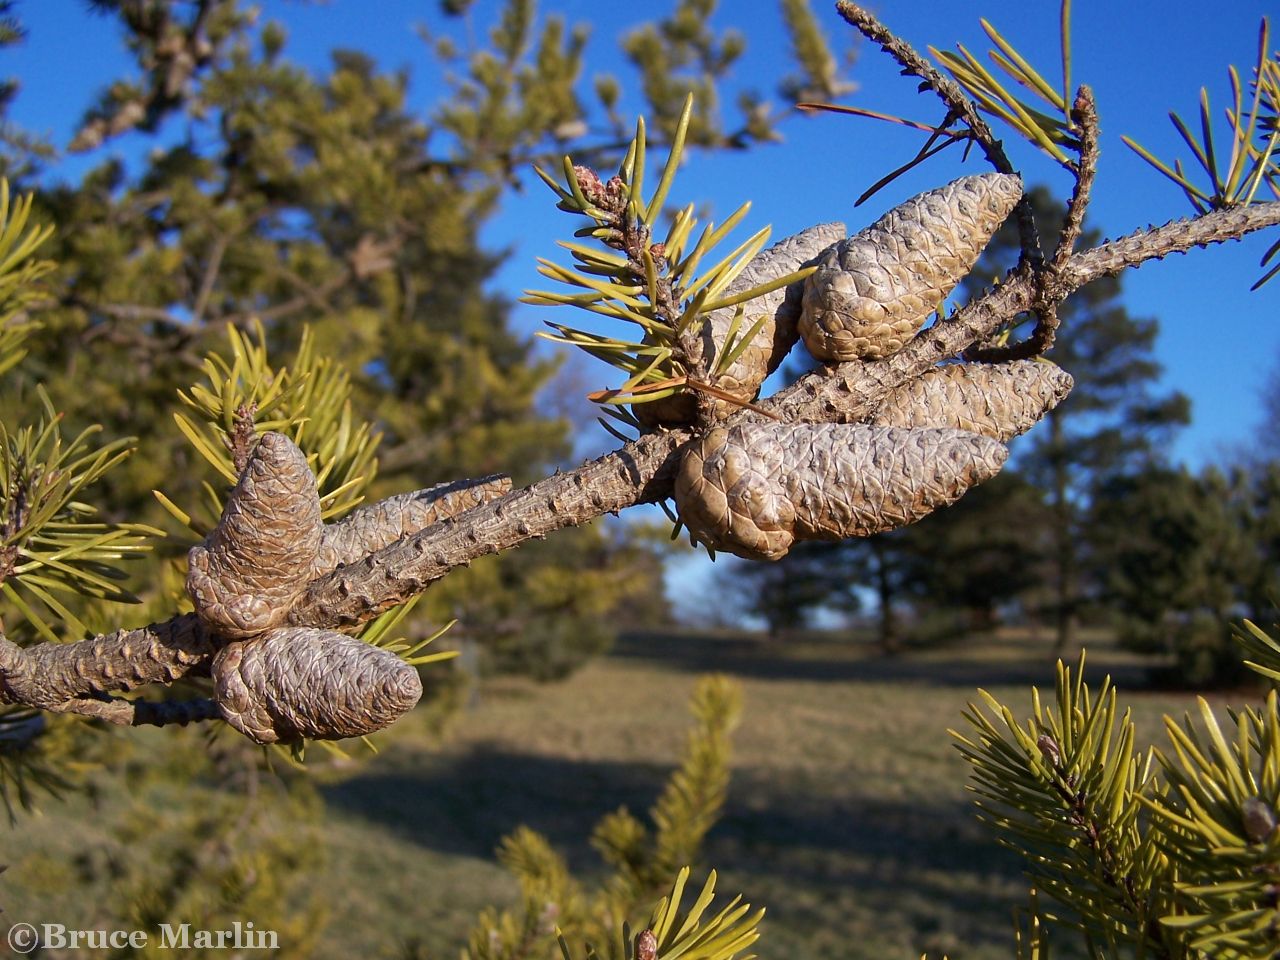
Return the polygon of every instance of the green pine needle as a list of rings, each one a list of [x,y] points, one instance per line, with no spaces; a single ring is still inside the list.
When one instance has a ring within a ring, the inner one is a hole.
[[[544,335],[546,339],[578,347],[628,374],[621,387],[593,392],[590,399],[605,405],[651,402],[689,390],[689,371],[679,337],[697,332],[705,313],[741,304],[801,278],[801,273],[727,298],[721,295],[768,242],[769,229],[760,230],[724,256],[715,251],[747,214],[751,204],[742,204],[723,224],[703,226],[696,243],[689,245],[698,225],[691,203],[677,211],[661,247],[650,240],[657,219],[665,207],[680,163],[693,113],[693,97],[688,96],[675,125],[671,147],[654,193],[646,200],[644,183],[647,160],[647,126],[641,117],[615,178],[605,183],[594,172],[589,177],[567,157],[563,160],[563,185],[539,168],[535,173],[554,190],[559,208],[591,218],[592,223],[573,232],[575,237],[598,240],[602,248],[560,240],[574,259],[576,270],[539,258],[539,273],[575,291],[527,290],[521,301],[538,306],[567,306],[642,328],[643,336],[639,341],[599,335],[550,323],[559,335]],[[722,357],[729,350],[747,346],[731,339],[721,350]],[[704,260],[715,260],[711,268],[697,272]]]

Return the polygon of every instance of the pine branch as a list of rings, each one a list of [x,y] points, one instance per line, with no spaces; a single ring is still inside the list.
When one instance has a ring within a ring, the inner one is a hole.
[[[1076,181],[1054,254],[1048,270],[1040,276],[1048,278],[1062,269],[1069,260],[1082,231],[1084,218],[1090,199],[1097,168],[1099,131],[1096,104],[1090,87],[1080,86],[1071,114],[1080,127],[1080,159],[1075,171]],[[1008,347],[972,347],[963,354],[966,360],[984,363],[1004,363],[1030,359],[1046,354],[1053,347],[1059,323],[1057,304],[1043,297],[1034,308],[1036,323],[1031,336]]]
[[[646,435],[573,471],[560,473],[427,528],[411,532],[390,545],[312,581],[287,616],[291,624],[327,628],[355,625],[425,590],[432,583],[476,559],[637,504],[662,501],[671,495],[681,449],[695,434],[687,428]],[[1027,267],[1013,274],[992,291],[916,337],[902,351],[882,361],[838,364],[810,373],[760,406],[790,422],[854,422],[868,418],[892,391],[945,359],[988,337],[1043,296],[1057,303],[1089,282],[1171,254],[1230,240],[1280,223],[1280,201],[1212,212],[1134,233],[1070,257],[1047,284]],[[76,698],[171,682],[208,663],[219,644],[190,614],[167,621],[71,644],[44,643],[24,650],[9,642],[0,645],[0,700],[51,709]],[[754,419],[750,411],[737,414],[728,423]]]
[[[1090,86],[1080,86],[1072,111],[1072,118],[1080,126],[1080,159],[1075,172],[1075,184],[1053,259],[1055,267],[1061,267],[1070,257],[1081,234],[1084,219],[1096,175],[1099,151],[1099,123],[1095,99]]]

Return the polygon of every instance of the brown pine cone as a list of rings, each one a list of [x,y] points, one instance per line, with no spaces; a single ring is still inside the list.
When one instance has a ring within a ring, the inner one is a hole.
[[[843,424],[746,424],[715,428],[686,449],[675,484],[675,498],[680,517],[697,539],[716,549],[750,559],[780,559],[796,540],[815,539],[835,540],[872,534],[905,526],[956,500],[970,487],[998,473],[1008,454],[1004,446],[992,439],[953,429],[905,429]]]
[[[316,628],[278,628],[249,640],[232,642],[217,653],[212,664],[215,698],[226,722],[257,743],[293,742],[302,739],[340,739],[363,736],[376,731],[399,719],[419,701],[423,689],[416,669],[393,654],[354,637]]]
[[[1022,195],[1021,179],[1015,175],[985,174],[962,178],[942,188],[916,196],[890,211],[873,225],[836,245],[821,258],[819,270],[806,280],[798,329],[810,353],[819,360],[844,362],[860,358],[875,359],[891,355],[901,349],[970,269],[999,225],[1006,219]]]
[[[216,632],[228,638],[250,637],[284,622],[289,608],[309,580],[321,542],[323,526],[315,480],[301,451],[286,436],[268,432],[260,438],[224,508],[221,520],[204,542],[190,550],[187,589],[199,617]]]

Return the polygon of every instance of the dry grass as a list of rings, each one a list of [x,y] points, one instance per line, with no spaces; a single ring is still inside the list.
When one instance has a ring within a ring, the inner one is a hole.
[[[545,833],[585,875],[600,867],[585,840],[597,818],[623,804],[642,810],[654,799],[682,744],[687,697],[699,672],[732,673],[744,684],[746,715],[735,739],[734,775],[725,817],[709,838],[705,860],[722,872],[722,886],[768,907],[761,954],[787,960],[917,958],[926,950],[961,960],[1011,957],[1009,910],[1024,899],[1016,861],[993,845],[974,819],[964,790],[965,768],[945,733],[979,684],[1021,709],[1030,683],[1052,686],[1052,663],[1042,649],[1007,643],[936,651],[885,661],[830,642],[775,646],[742,640],[668,635],[632,638],[615,654],[552,686],[505,680],[488,685],[442,745],[412,718],[400,725],[375,760],[322,774],[328,868],[312,880],[330,903],[330,923],[317,956],[328,958],[395,956],[417,941],[435,958],[455,956],[479,908],[514,896],[514,886],[492,859],[500,837],[523,822]],[[85,845],[107,843],[123,780],[107,777],[105,801],[95,810],[85,799],[45,806],[46,813],[0,839],[0,861],[14,865],[0,882],[0,903],[8,920],[40,918],[74,923],[101,892],[78,889],[70,860]],[[1190,696],[1136,692],[1128,697],[1145,738],[1158,737],[1160,713],[1186,709]],[[1094,656],[1090,676],[1112,669],[1125,692],[1141,680],[1133,662],[1114,656]]]

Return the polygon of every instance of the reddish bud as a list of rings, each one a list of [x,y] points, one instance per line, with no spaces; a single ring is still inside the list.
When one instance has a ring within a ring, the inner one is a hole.
[[[589,167],[581,165],[575,165],[573,169],[580,188],[586,198],[594,203],[598,203],[604,197],[604,187],[595,171]]]

